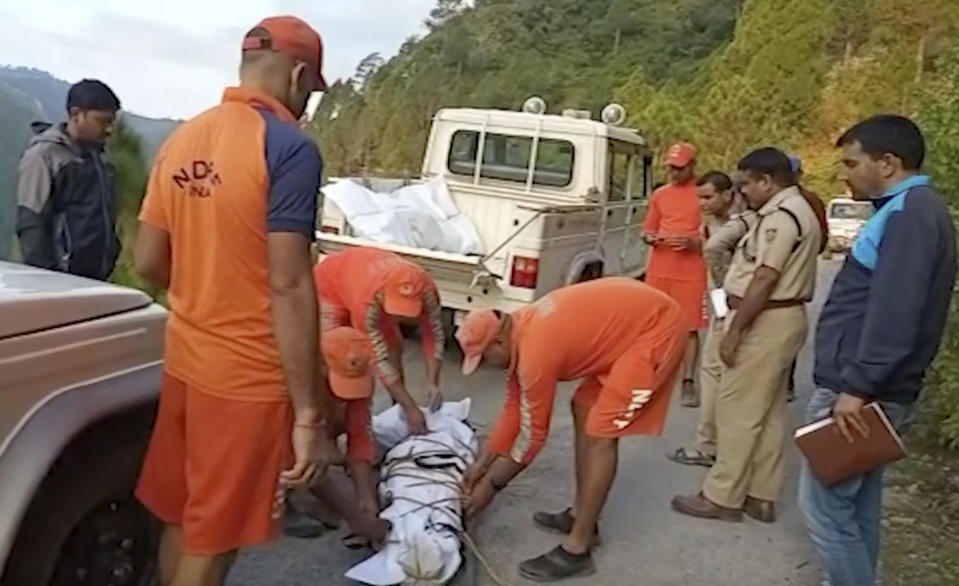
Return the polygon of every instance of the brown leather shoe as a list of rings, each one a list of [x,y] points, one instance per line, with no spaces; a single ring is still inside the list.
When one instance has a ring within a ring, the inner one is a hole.
[[[769,501],[752,497],[747,497],[745,501],[743,509],[745,513],[755,520],[766,523],[772,523],[776,521],[775,502]]]
[[[701,493],[694,495],[681,495],[674,497],[671,504],[673,509],[677,512],[690,516],[705,519],[712,519],[735,522],[742,522],[742,510],[723,507],[714,503],[708,499]]]

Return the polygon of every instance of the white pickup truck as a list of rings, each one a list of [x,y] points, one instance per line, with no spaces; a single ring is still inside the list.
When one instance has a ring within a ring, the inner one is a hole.
[[[640,276],[645,271],[647,248],[640,235],[651,186],[651,156],[645,139],[636,132],[619,126],[626,114],[619,105],[609,105],[603,112],[603,121],[591,120],[588,112],[567,110],[560,115],[547,115],[544,101],[531,97],[520,112],[471,109],[443,109],[435,116],[423,160],[421,181],[445,180],[457,208],[473,221],[483,245],[483,254],[466,255],[372,241],[357,236],[340,208],[326,197],[317,239],[320,253],[328,253],[354,246],[373,246],[397,253],[423,267],[436,282],[444,308],[461,312],[478,307],[512,311],[561,286],[606,275]],[[354,179],[375,191],[393,190],[409,181]]]

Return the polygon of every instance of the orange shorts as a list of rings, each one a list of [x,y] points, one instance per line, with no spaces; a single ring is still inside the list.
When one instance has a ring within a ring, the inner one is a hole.
[[[652,275],[646,275],[645,283],[665,293],[679,304],[684,316],[684,323],[688,331],[694,331],[706,328],[709,320],[707,301],[706,285],[705,281],[687,281]]]
[[[587,378],[580,385],[572,398],[575,404],[589,406],[586,428],[587,435],[594,437],[620,437],[630,435],[660,435],[664,428],[676,376],[684,354],[687,332],[680,316],[676,316],[675,322],[670,326],[659,328],[641,337],[632,348],[617,359],[607,374]]]
[[[213,556],[276,539],[286,491],[279,485],[279,474],[293,464],[290,437],[293,410],[287,401],[246,401],[222,398],[195,389],[165,373],[156,421],[136,491],[137,498],[164,523],[181,526],[183,550],[190,555]]]

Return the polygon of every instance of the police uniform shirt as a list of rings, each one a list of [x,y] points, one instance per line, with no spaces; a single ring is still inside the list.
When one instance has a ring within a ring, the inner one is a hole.
[[[811,301],[815,288],[816,266],[821,237],[818,221],[813,211],[796,187],[790,187],[778,193],[757,211],[757,222],[738,243],[723,286],[729,295],[743,298],[757,268],[766,266],[777,271],[780,277],[770,297],[770,301]]]

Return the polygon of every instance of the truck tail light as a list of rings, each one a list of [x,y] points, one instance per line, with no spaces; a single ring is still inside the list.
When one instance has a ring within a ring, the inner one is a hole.
[[[538,258],[514,256],[513,260],[510,283],[512,286],[532,289],[536,288],[538,273]]]
[[[338,228],[334,226],[321,226],[321,232],[327,234],[339,235],[339,228]]]

